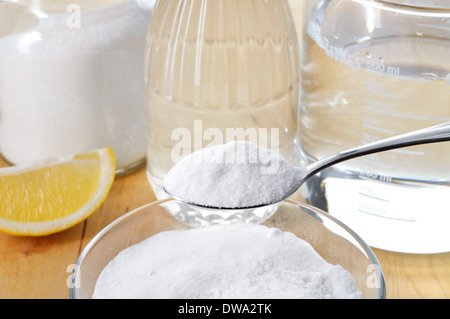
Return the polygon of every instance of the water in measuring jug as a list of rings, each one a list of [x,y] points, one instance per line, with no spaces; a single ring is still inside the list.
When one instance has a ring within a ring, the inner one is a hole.
[[[301,145],[306,158],[310,161],[353,147],[417,129],[450,121],[450,9],[420,9],[420,8],[375,1],[339,1],[309,1],[305,8],[306,14],[303,39],[301,126]],[[308,201],[334,215],[363,237],[370,245],[383,249],[413,253],[428,253],[450,251],[450,153],[450,143],[437,143],[379,153],[337,165],[310,180],[303,190]]]
[[[167,197],[162,188],[163,178],[175,163],[193,151],[205,147],[226,143],[232,140],[247,140],[281,152],[294,165],[299,165],[300,157],[297,134],[300,72],[299,60],[300,55],[296,31],[287,0],[262,1],[258,0],[179,0],[175,1],[158,1],[154,10],[149,34],[147,82],[148,96],[148,135],[147,176],[157,198]]]

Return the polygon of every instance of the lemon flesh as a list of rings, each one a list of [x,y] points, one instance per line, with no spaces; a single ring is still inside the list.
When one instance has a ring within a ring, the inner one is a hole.
[[[9,234],[34,236],[54,233],[66,229],[80,222],[90,216],[102,203],[106,198],[112,185],[115,174],[115,157],[111,149],[109,147],[69,157],[53,159],[47,161],[4,168],[0,168],[0,230]]]

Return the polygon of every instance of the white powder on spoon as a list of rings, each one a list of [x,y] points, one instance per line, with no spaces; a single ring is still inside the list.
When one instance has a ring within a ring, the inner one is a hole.
[[[231,224],[162,232],[122,251],[103,269],[96,283],[93,298],[181,298],[185,299],[196,298],[237,299],[254,298],[261,299],[288,298],[358,298],[362,297],[352,276],[340,266],[327,263],[309,244],[291,233],[260,225],[250,224]]]
[[[300,177],[295,168],[278,152],[260,147],[253,143],[241,141],[202,149],[190,154],[180,161],[169,171],[164,180],[164,188],[172,196],[187,202],[202,206],[224,208],[251,207],[264,205],[281,201],[298,183]]]

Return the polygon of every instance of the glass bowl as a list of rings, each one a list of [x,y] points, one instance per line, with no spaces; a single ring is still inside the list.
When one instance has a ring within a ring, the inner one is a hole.
[[[353,276],[364,299],[385,299],[385,286],[384,277],[379,262],[370,248],[361,238],[345,225],[326,213],[318,209],[303,203],[289,199],[269,207],[262,213],[260,207],[259,218],[247,220],[293,233],[298,237],[308,242],[328,263],[341,265],[345,269]],[[97,279],[104,267],[121,251],[151,236],[163,231],[196,227],[187,223],[185,217],[180,218],[180,211],[185,216],[189,215],[196,216],[199,209],[204,213],[206,209],[193,206],[174,199],[168,199],[148,204],[126,214],[114,221],[95,236],[82,252],[77,261],[72,274],[73,279],[69,289],[70,299],[88,299],[92,297]],[[211,223],[229,223],[236,222],[240,218],[231,218],[223,219],[213,218]],[[210,216],[218,216],[219,210],[210,210]],[[252,215],[252,212],[243,210],[243,216]],[[229,211],[229,216],[237,216]]]

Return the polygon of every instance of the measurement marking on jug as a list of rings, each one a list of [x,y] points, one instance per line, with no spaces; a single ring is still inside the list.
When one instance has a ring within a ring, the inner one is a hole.
[[[387,103],[386,102],[373,98],[374,97],[370,97],[365,99],[365,103],[364,107],[366,108],[370,108],[370,110],[379,111],[390,113],[396,113],[397,111],[397,104]]]
[[[389,200],[387,199],[382,198],[367,194],[361,192],[357,193],[362,196],[366,197],[380,201],[386,202],[389,203]]]
[[[383,175],[376,172],[377,171],[372,171],[368,169],[363,169],[362,173],[360,175],[359,173],[359,178],[362,179],[370,181],[379,181],[387,183],[391,183],[392,181],[392,177],[387,175]]]
[[[376,108],[371,107],[367,105],[362,106],[368,110],[382,114],[387,115],[394,117],[410,119],[421,120],[447,120],[444,118],[430,117],[418,115],[404,114],[402,114],[394,113],[390,111],[386,111]]]
[[[388,219],[391,220],[393,220],[405,222],[417,222],[417,220],[413,219],[404,218],[394,217],[388,216],[389,212],[390,211],[386,208],[377,208],[377,210],[376,212],[372,212],[359,208],[356,210],[362,213]]]
[[[382,127],[382,121],[380,118],[372,116],[365,114],[363,117],[363,126],[372,130],[374,130],[385,133],[392,134],[392,135],[396,133],[395,131],[388,129]]]
[[[394,67],[388,66],[387,69],[387,74],[390,75],[396,76],[400,75],[400,67]]]
[[[364,123],[363,126],[369,129],[375,130],[381,132],[390,134],[394,135],[395,133],[395,131],[372,126]]]
[[[398,98],[399,97],[395,94],[383,91],[377,90],[372,88],[366,87],[365,89],[370,92],[376,94],[380,95],[394,98]]]
[[[390,197],[392,196],[390,192],[385,192],[385,189],[379,188],[378,184],[368,183],[363,183],[359,184],[359,188],[357,191],[357,205],[356,210],[362,213],[386,218],[394,220],[411,222],[415,222],[418,220],[413,216],[400,216],[394,212],[390,211],[390,206],[398,200],[394,197]]]
[[[389,212],[390,211],[386,208],[375,207],[374,205],[366,204],[368,203],[363,203],[359,202],[359,206],[362,206],[362,208],[358,208],[357,211],[367,214],[375,216],[387,218],[392,218],[388,216]]]
[[[366,144],[378,141],[380,140],[380,137],[376,135],[371,134],[364,132],[362,132],[362,136],[363,135],[361,140],[361,144]]]
[[[390,76],[398,77],[400,74],[400,67],[396,66],[386,66],[382,60],[372,62],[369,58],[366,63],[366,70],[368,71],[377,73]]]
[[[393,93],[387,92],[385,90],[385,85],[376,80],[371,79],[366,81],[366,85],[365,90],[378,95],[394,98],[398,98],[398,95]]]

